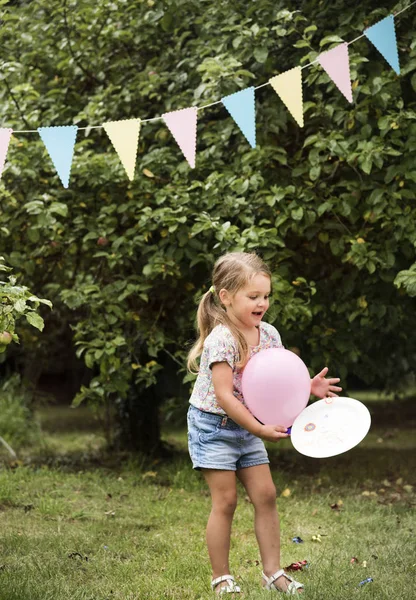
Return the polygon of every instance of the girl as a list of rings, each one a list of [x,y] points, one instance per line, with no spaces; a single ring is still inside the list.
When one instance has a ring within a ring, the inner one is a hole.
[[[303,590],[303,585],[290,577],[280,567],[279,517],[276,508],[276,492],[271,476],[268,457],[263,441],[275,442],[287,436],[286,428],[279,425],[262,425],[249,411],[244,402],[241,389],[242,371],[250,356],[264,348],[283,347],[277,329],[261,320],[268,309],[271,289],[271,272],[258,256],[254,254],[236,252],[224,255],[215,264],[212,277],[213,285],[200,301],[197,314],[199,338],[189,353],[188,368],[199,373],[190,399],[188,415],[188,430],[189,450],[194,468],[202,471],[211,493],[212,507],[207,526],[206,536],[213,577],[211,587],[219,594],[241,592],[229,571],[229,557],[231,526],[237,500],[236,477],[241,481],[254,507],[255,513],[255,531],[263,567],[262,578],[265,589],[293,594]],[[341,388],[334,386],[340,379],[324,379],[328,369],[324,369],[311,380],[311,393],[319,397],[334,396]],[[199,368],[196,361],[201,356]]]

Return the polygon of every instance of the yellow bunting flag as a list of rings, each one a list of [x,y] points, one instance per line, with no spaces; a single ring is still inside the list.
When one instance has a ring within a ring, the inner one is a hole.
[[[130,180],[133,180],[135,168],[137,151],[141,124],[141,119],[129,119],[104,123],[103,127],[111,141]]]
[[[303,105],[302,82],[302,78],[301,67],[295,67],[290,70],[285,72],[270,79],[269,82],[272,86],[299,125],[299,126],[303,127],[304,123],[303,116]]]

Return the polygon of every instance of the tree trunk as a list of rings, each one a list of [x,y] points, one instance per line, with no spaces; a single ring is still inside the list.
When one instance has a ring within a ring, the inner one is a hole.
[[[160,438],[161,433],[160,428],[159,405],[154,386],[145,389],[132,385],[128,394],[125,399],[120,400],[118,407],[118,416],[117,433],[115,437],[115,444],[118,448],[148,455],[153,454],[160,454],[163,448],[162,442]]]

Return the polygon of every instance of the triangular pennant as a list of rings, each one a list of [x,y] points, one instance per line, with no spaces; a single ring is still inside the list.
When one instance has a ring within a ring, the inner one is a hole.
[[[350,72],[348,50],[348,43],[343,43],[330,50],[319,55],[317,59],[326,72],[338,88],[342,94],[346,97],[349,102],[353,102],[350,76]]]
[[[0,128],[0,178],[1,178],[4,167],[5,162],[7,155],[9,144],[13,130],[14,129],[8,128]]]
[[[125,120],[113,121],[104,123],[103,127],[114,147],[127,174],[129,179],[133,181],[134,175],[141,123],[141,119],[129,119]]]
[[[252,86],[250,87],[222,98],[221,100],[224,105],[250,144],[253,149],[256,145],[256,134],[255,111],[255,88]]]
[[[301,128],[304,124],[303,113],[302,71],[300,67],[296,67],[285,72],[270,79],[269,82],[286,106]]]
[[[398,53],[395,29],[394,19],[393,15],[390,15],[364,31],[365,35],[373,44],[376,48],[384,57],[397,74],[400,74],[400,70]]]
[[[166,124],[185,157],[191,168],[195,167],[196,146],[197,124],[197,107],[191,107],[167,113],[164,113],[162,116]]]
[[[68,187],[70,173],[76,136],[78,130],[77,126],[57,126],[55,127],[42,127],[38,128],[39,134],[49,154],[64,187]]]

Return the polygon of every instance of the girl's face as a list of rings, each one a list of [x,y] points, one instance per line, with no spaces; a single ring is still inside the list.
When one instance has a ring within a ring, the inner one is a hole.
[[[271,291],[271,282],[269,277],[261,272],[253,276],[251,280],[242,288],[232,295],[226,289],[220,290],[219,296],[226,309],[228,315],[237,326],[246,329],[250,329],[259,325],[269,306],[269,299]]]

